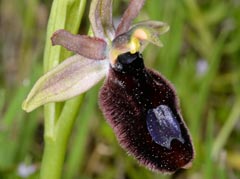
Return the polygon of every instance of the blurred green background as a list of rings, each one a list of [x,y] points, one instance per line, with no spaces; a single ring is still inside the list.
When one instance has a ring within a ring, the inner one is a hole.
[[[122,150],[118,144],[112,130],[106,122],[98,106],[97,98],[99,89],[102,83],[87,92],[82,103],[69,143],[63,174],[63,178],[104,179],[203,179],[221,178],[234,179],[240,178],[240,0],[148,0],[136,21],[150,19],[159,20],[169,23],[171,30],[161,38],[165,46],[160,49],[151,45],[143,52],[146,66],[153,67],[167,77],[175,86],[179,97],[183,115],[192,135],[193,141],[196,151],[196,156],[192,167],[187,170],[181,170],[173,175],[156,174],[138,165],[136,161]],[[21,103],[38,77],[42,76],[43,54],[48,17],[50,12],[52,1],[42,0],[0,0],[0,7],[0,116],[0,179],[31,178],[37,178],[39,171],[43,149],[43,110],[40,108],[28,114],[21,110]],[[119,18],[129,2],[117,0],[114,3],[114,17]],[[86,34],[89,28],[88,14],[90,1],[88,2],[79,33]]]

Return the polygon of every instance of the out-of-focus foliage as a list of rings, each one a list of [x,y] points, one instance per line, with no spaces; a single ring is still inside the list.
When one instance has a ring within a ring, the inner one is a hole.
[[[196,157],[191,168],[187,170],[182,170],[171,176],[153,173],[140,166],[119,147],[112,130],[105,121],[98,107],[97,100],[97,92],[100,86],[95,87],[86,94],[70,140],[63,174],[63,178],[84,178],[89,179],[94,178],[99,179],[126,178],[131,179],[136,178],[140,179],[153,178],[194,178],[198,179],[205,178],[240,178],[240,32],[240,1],[236,0],[182,0],[178,1],[148,0],[145,5],[137,20],[152,19],[167,22],[171,28],[169,32],[161,38],[165,46],[160,49],[151,45],[143,52],[146,65],[159,71],[172,81],[175,86],[180,99],[183,115],[192,135],[196,151]],[[43,0],[1,0],[0,5],[0,110],[0,178],[22,178],[22,171],[34,172],[26,178],[36,178],[38,173],[42,155],[43,143],[43,124],[42,108],[28,114],[22,111],[21,104],[31,86],[42,73],[42,63],[47,21],[51,6],[51,2]],[[115,22],[118,23],[118,18],[126,7],[128,1],[115,0],[114,5]],[[79,33],[86,33],[89,26],[89,20],[86,12]]]

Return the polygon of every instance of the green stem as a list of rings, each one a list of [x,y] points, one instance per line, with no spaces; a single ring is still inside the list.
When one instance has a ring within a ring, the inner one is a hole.
[[[65,167],[67,171],[63,176],[65,178],[69,179],[74,178],[75,174],[82,169],[85,158],[86,147],[87,143],[87,137],[89,133],[89,128],[92,121],[92,117],[94,114],[94,108],[96,104],[96,101],[99,88],[95,87],[92,89],[85,95],[84,100],[84,106],[81,107],[81,109],[80,113],[81,119],[76,121],[75,129],[76,131],[74,136],[73,141],[71,144],[71,153],[69,153],[68,157],[65,163]]]
[[[228,137],[230,136],[231,132],[238,121],[240,116],[240,109],[239,111],[240,105],[240,98],[238,98],[233,107],[228,119],[227,120],[220,132],[215,141],[213,145],[212,154],[212,156],[215,160],[219,154],[221,150],[227,141]]]
[[[71,133],[72,128],[75,121],[78,110],[82,100],[82,96],[79,96],[79,97],[69,100],[64,106],[53,134],[53,137],[49,136],[45,136],[45,145],[43,158],[41,171],[40,176],[41,179],[56,179],[61,178],[62,169],[66,151],[68,140]]]
[[[65,103],[63,108],[59,112],[56,108],[56,104],[52,103],[44,106],[44,139],[45,145],[40,174],[40,179],[57,179],[61,178],[62,169],[66,151],[67,145],[72,128],[75,121],[78,110],[82,100],[82,96],[80,96]],[[83,14],[85,8],[86,0],[54,0],[52,6],[49,20],[47,30],[46,41],[44,55],[44,71],[46,72],[58,64],[62,60],[70,55],[70,53],[60,47],[53,47],[51,44],[50,38],[55,31],[59,29],[65,29],[71,32],[77,34]],[[58,113],[60,115],[58,118]]]

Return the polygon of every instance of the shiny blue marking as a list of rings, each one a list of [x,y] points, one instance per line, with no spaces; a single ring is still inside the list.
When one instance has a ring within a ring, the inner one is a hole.
[[[156,108],[148,110],[147,115],[147,120],[146,118],[147,126],[148,130],[154,142],[155,142],[160,145],[169,149],[171,148],[171,142],[174,138],[178,140],[182,143],[184,143],[184,140],[181,133],[180,125],[172,111],[167,105],[160,105]]]

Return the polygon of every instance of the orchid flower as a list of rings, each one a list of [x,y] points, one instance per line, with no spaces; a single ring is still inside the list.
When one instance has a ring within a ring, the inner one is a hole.
[[[144,3],[144,0],[131,0],[117,28],[114,27],[112,16],[112,0],[93,0],[91,4],[89,17],[94,37],[82,35],[74,35],[65,30],[59,30],[54,33],[51,39],[53,45],[60,45],[77,54],[65,60],[60,64],[42,76],[36,83],[27,97],[23,104],[23,109],[29,112],[42,105],[52,102],[63,101],[84,93],[105,77],[105,81],[99,95],[100,107],[109,123],[113,129],[121,146],[131,155],[135,157],[141,164],[152,170],[165,173],[171,173],[180,168],[186,168],[190,166],[194,156],[194,151],[189,133],[180,113],[178,101],[175,91],[172,85],[159,73],[145,67],[141,53],[149,42],[160,47],[163,45],[158,37],[168,31],[169,27],[166,23],[158,21],[143,21],[131,26],[133,19],[137,17]]]

